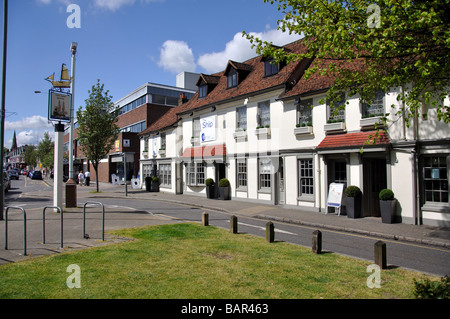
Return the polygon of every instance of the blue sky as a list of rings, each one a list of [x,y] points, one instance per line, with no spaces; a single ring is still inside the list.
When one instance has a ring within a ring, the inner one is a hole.
[[[241,36],[243,30],[256,33],[261,37],[278,45],[282,45],[297,40],[298,36],[284,34],[276,29],[276,21],[283,16],[276,7],[259,0],[9,0],[9,8],[6,103],[5,146],[10,147],[13,133],[15,129],[19,145],[34,144],[41,139],[44,132],[49,131],[53,137],[53,126],[47,122],[47,111],[49,83],[43,79],[55,72],[58,77],[62,63],[71,66],[70,42],[78,42],[76,73],[75,110],[83,106],[89,90],[99,78],[116,101],[146,82],[157,83],[176,86],[176,74],[186,71],[210,74],[224,69],[228,60],[244,61],[256,55],[247,40]],[[68,28],[67,21],[73,12],[66,12],[69,4],[77,4],[81,10],[80,28]],[[0,9],[0,18],[3,17],[3,3]],[[46,93],[35,94],[37,90]]]

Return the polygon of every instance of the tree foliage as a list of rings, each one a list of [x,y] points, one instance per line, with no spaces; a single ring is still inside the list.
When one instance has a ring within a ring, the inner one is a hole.
[[[251,35],[244,33],[257,49],[258,54],[274,57],[276,61],[290,62],[305,58],[315,58],[315,63],[304,73],[307,78],[316,73],[336,76],[336,81],[327,94],[327,99],[336,101],[340,93],[347,92],[352,96],[358,93],[367,99],[374,96],[375,92],[379,90],[386,92],[393,88],[400,87],[404,88],[398,97],[407,107],[404,111],[408,117],[416,116],[422,106],[436,107],[438,118],[446,123],[450,123],[450,110],[448,105],[444,105],[444,98],[449,96],[450,64],[450,0],[417,1],[405,0],[379,0],[375,1],[363,0],[348,1],[336,0],[327,1],[321,0],[263,0],[272,4],[277,3],[278,10],[283,12],[285,18],[278,20],[278,28],[286,32],[303,35],[308,52],[304,54],[293,53],[274,46]],[[356,71],[339,67],[349,62],[361,62],[365,66]]]
[[[100,84],[100,79],[95,86],[94,84],[89,92],[89,96],[85,101],[85,110],[80,107],[77,113],[77,120],[79,125],[78,134],[78,140],[83,152],[92,164],[96,173],[96,183],[97,191],[99,191],[98,178],[98,167],[102,159],[110,152],[119,133],[119,129],[116,123],[117,121],[118,111],[115,107],[108,90],[104,91],[104,84]]]
[[[53,168],[54,166],[54,143],[51,139],[49,132],[45,132],[43,138],[39,144],[36,151],[37,156],[44,167],[49,168]]]

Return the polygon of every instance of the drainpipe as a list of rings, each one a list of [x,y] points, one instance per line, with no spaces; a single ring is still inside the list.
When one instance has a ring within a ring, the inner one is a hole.
[[[406,117],[405,108],[405,103],[403,99],[402,102],[402,119],[403,117],[402,126],[402,139],[405,140],[406,140],[406,124],[405,115]],[[403,96],[404,90],[404,88],[402,84],[401,88],[401,92]]]

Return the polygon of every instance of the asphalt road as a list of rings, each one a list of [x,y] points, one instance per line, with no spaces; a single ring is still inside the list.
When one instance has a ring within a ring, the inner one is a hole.
[[[387,244],[387,258],[389,267],[401,267],[439,276],[450,275],[450,249],[381,239]],[[116,198],[100,198],[96,194],[96,200],[110,207],[123,207],[127,209],[134,209],[154,214],[169,219],[185,221],[200,222],[202,215],[205,210],[178,204],[158,201]],[[331,252],[372,261],[374,257],[374,245],[380,238],[369,237],[337,231],[321,230],[323,241],[322,248],[324,252]],[[30,209],[52,205],[52,199],[48,195],[51,189],[46,183],[21,176],[19,181],[12,180],[12,189],[5,197],[5,205],[18,206]],[[315,229],[306,226],[274,222],[275,228],[275,240],[311,247],[312,239],[312,233]],[[238,216],[238,232],[247,233],[263,237],[265,236],[265,225],[267,221],[245,216]],[[229,229],[230,214],[214,211],[208,211],[210,225]],[[34,195],[31,199],[25,195],[32,191]],[[43,197],[35,196],[41,192]],[[78,204],[84,204],[81,199]]]

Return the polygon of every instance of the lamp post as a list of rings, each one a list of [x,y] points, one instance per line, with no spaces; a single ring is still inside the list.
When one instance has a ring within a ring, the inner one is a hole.
[[[69,178],[72,179],[74,178],[73,163],[73,137],[74,115],[74,111],[75,89],[75,67],[77,47],[78,46],[77,42],[72,42],[71,47],[72,56],[71,67],[71,96],[70,119],[70,123],[69,146]]]
[[[74,111],[75,89],[75,67],[77,48],[78,45],[77,42],[72,42],[71,45],[72,60],[71,61],[71,95],[70,118],[69,141],[69,178],[66,184],[66,207],[77,207],[77,202],[76,183],[74,180],[73,156],[74,158],[73,145],[74,147],[73,140],[74,118]]]
[[[5,93],[6,85],[6,73],[7,51],[7,37],[8,15],[8,0],[4,0],[3,15],[4,13],[3,26],[3,46],[2,69],[2,92],[1,99],[0,122],[1,129],[0,136],[0,171],[3,173],[4,139],[5,113],[5,107],[6,91]],[[3,175],[2,176],[0,195],[0,220],[3,220],[4,201],[3,180]]]

